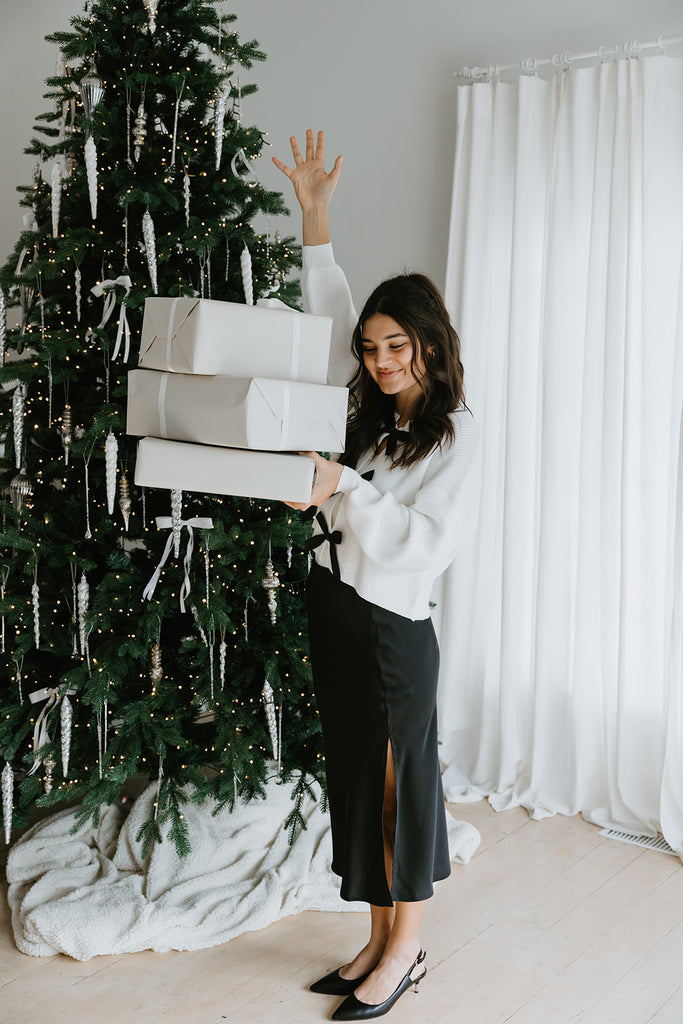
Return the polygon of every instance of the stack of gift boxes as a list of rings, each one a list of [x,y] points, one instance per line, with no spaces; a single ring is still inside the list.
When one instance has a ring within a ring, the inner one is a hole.
[[[134,482],[140,486],[308,503],[313,485],[314,461],[296,452],[312,450],[338,453],[344,450],[348,389],[326,385],[332,318],[300,313],[272,299],[255,306],[189,297],[146,299],[138,368],[129,372],[127,433],[144,436],[138,445]]]

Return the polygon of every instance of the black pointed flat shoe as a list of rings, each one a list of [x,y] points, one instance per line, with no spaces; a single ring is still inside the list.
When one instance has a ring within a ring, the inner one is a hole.
[[[339,975],[339,968],[310,985],[310,991],[321,994],[340,995],[349,995],[369,976],[369,972],[357,978],[351,979],[345,979]]]
[[[367,1004],[357,999],[354,994],[350,994],[332,1015],[332,1020],[339,1021],[365,1020],[382,1016],[388,1012],[407,989],[414,985],[417,993],[419,984],[427,972],[425,968],[416,979],[411,977],[411,972],[425,960],[426,952],[421,950],[418,956],[394,992],[384,1002],[377,1004]],[[356,986],[361,983],[357,981]]]

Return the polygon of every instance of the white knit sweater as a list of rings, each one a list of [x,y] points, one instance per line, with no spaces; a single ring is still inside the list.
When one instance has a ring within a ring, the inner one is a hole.
[[[330,531],[341,531],[341,541],[336,547],[340,577],[364,599],[413,620],[428,618],[432,586],[477,526],[480,483],[479,430],[469,411],[461,409],[451,414],[455,429],[455,439],[408,468],[391,468],[391,461],[383,452],[374,458],[371,450],[362,457],[356,470],[344,466],[337,492],[321,506]],[[304,247],[302,283],[305,311],[334,317],[328,384],[344,387],[354,374],[357,363],[349,345],[357,317],[345,275],[335,261],[331,244]],[[330,543],[324,542],[315,551],[316,562],[331,570]],[[370,470],[374,471],[371,482],[361,477]],[[323,532],[316,522],[315,533]]]

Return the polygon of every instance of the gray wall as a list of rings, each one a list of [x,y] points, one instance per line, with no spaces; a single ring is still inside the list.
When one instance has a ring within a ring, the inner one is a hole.
[[[289,134],[303,135],[305,127],[326,128],[329,157],[344,153],[344,172],[334,204],[332,226],[337,254],[346,269],[358,304],[379,278],[405,266],[427,272],[442,286],[445,268],[453,150],[454,70],[462,65],[500,63],[679,33],[683,31],[683,8],[679,0],[468,0],[235,0],[225,6],[239,15],[236,27],[242,39],[257,38],[270,59],[242,77],[258,83],[260,92],[242,103],[245,119],[268,131],[272,148],[256,167],[266,186],[288,190],[289,184],[269,162],[270,151],[287,160]],[[32,161],[21,152],[31,136],[32,117],[47,109],[42,80],[54,70],[58,50],[44,41],[44,34],[68,27],[68,18],[82,8],[80,0],[1,0],[4,20],[0,41],[0,260],[6,258],[22,225],[14,186],[31,181]],[[298,218],[280,228],[298,234]]]

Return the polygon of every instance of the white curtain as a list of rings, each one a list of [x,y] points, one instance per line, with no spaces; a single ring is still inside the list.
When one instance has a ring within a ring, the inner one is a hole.
[[[483,427],[484,465],[480,527],[476,540],[449,571],[437,600],[436,616],[442,651],[440,716],[446,798],[465,801],[487,795],[497,810],[521,804],[535,816],[582,813],[593,822],[664,837],[683,853],[683,61],[661,56],[618,61],[557,74],[550,80],[524,76],[516,84],[480,83],[458,87],[456,149],[446,298],[463,341],[467,401]]]

